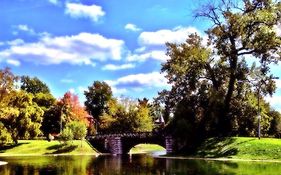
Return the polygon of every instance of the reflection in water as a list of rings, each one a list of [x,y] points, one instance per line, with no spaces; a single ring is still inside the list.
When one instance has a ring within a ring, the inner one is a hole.
[[[205,175],[216,175],[220,174],[229,175],[241,174],[248,175],[261,175],[265,174],[270,175],[281,174],[281,163],[248,162],[230,162],[214,161],[192,160],[169,159],[161,158],[152,158],[151,156],[143,154],[143,155],[108,156],[101,156],[97,157],[91,156],[53,156],[31,157],[1,157],[0,160],[10,162],[6,165],[0,166],[0,175],[45,175],[49,174],[54,175],[117,175],[121,174],[128,175],[132,174],[147,175],[166,175],[170,174],[179,175],[198,175],[196,174]]]

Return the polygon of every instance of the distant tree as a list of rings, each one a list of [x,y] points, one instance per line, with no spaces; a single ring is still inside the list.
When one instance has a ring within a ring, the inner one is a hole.
[[[29,93],[35,94],[37,93],[50,94],[50,91],[47,85],[39,79],[36,77],[32,78],[28,76],[22,76],[21,79],[21,84],[20,88],[25,91]]]
[[[89,116],[87,112],[84,107],[80,104],[78,96],[70,92],[66,92],[63,97],[59,100],[58,104],[61,108],[62,111],[61,111],[64,116],[65,123],[68,123],[72,121],[80,121],[87,125],[87,127],[89,123],[87,117]]]
[[[59,133],[61,129],[61,106],[58,105],[57,102],[49,108],[44,113],[44,115],[42,123],[41,129],[46,137],[47,135],[48,137],[49,133]]]
[[[59,137],[59,140],[64,142],[65,143],[69,141],[72,141],[74,138],[73,132],[72,132],[71,128],[67,127],[66,128],[65,127]]]
[[[108,102],[112,97],[112,91],[110,86],[105,82],[95,81],[92,86],[89,86],[87,90],[84,92],[86,99],[85,103],[86,109],[89,113],[91,115],[99,122],[100,121],[100,117],[103,113],[107,111],[108,107]]]
[[[65,126],[69,128],[70,128],[73,134],[74,139],[79,140],[81,140],[85,138],[87,133],[87,128],[85,124],[85,123],[77,121],[73,121],[69,123]]]
[[[102,113],[104,114],[100,117],[100,130],[104,132],[137,132],[152,131],[153,127],[152,116],[151,118],[149,107],[150,106],[147,99],[146,99],[135,101],[128,98],[123,98],[118,101],[115,99],[111,99],[108,103],[108,108],[107,112]]]
[[[273,118],[270,124],[270,128],[268,133],[271,137],[272,136],[279,138],[281,137],[281,116],[280,112],[274,110],[270,110],[268,115],[273,117]]]

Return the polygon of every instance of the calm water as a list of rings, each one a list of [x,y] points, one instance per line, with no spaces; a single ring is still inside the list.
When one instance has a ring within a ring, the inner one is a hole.
[[[191,160],[166,159],[162,158],[153,158],[148,155],[128,155],[124,156],[101,156],[97,157],[93,156],[62,156],[28,157],[0,157],[0,160],[9,162],[8,165],[0,166],[0,175],[117,175],[121,174],[126,175],[172,175],[218,175],[222,174],[227,175],[243,174],[244,175],[276,175],[281,174],[281,163],[244,162],[229,162],[213,161]]]

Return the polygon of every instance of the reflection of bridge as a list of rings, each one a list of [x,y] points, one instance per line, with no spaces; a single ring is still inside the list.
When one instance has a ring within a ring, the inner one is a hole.
[[[172,137],[170,136],[166,136],[158,133],[150,132],[139,132],[135,133],[130,133],[108,134],[100,134],[91,136],[87,136],[87,139],[92,145],[94,147],[99,151],[103,153],[120,154],[124,154],[128,153],[131,148],[136,145],[142,143],[146,143],[157,144],[162,146],[167,149],[166,150],[167,153],[171,153],[175,151],[174,145],[174,141]]]

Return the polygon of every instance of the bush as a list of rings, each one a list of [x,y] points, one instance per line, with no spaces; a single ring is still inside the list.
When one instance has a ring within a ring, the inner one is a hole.
[[[0,123],[0,145],[4,145],[8,143],[12,142],[12,138],[10,133],[9,133],[7,129],[1,121]]]
[[[77,121],[74,121],[70,122],[68,125],[67,123],[67,128],[71,128],[69,129],[71,130],[73,134],[73,138],[77,140],[79,140],[85,138],[87,133],[87,128],[85,124],[85,123]]]
[[[72,130],[68,127],[66,127],[62,132],[59,137],[59,140],[65,142],[73,140],[74,137],[73,134]]]

